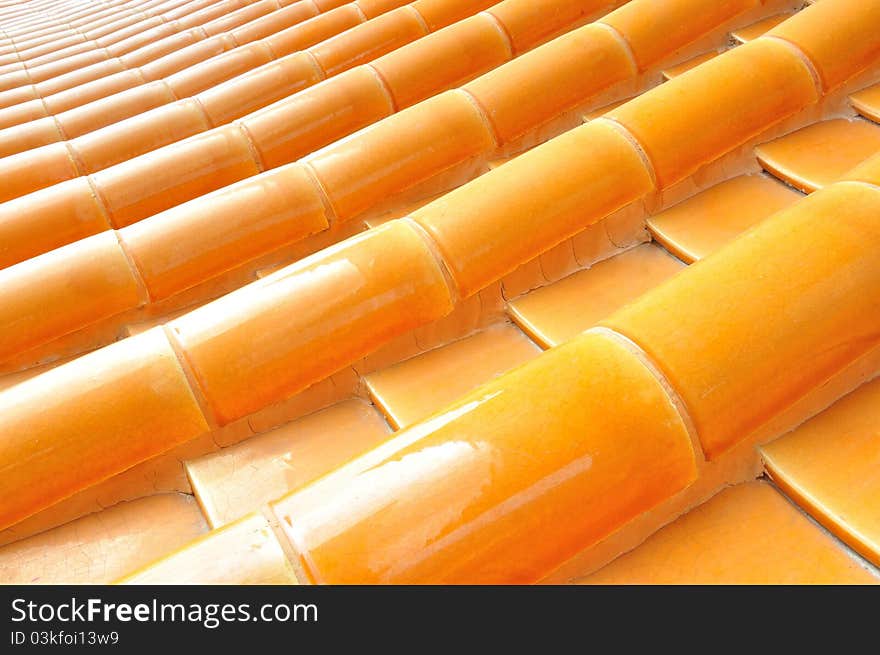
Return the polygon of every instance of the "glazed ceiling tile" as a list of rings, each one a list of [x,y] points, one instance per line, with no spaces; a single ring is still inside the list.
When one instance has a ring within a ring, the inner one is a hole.
[[[731,32],[732,39],[741,44],[751,41],[761,36],[784,21],[791,17],[791,13],[782,13],[773,15],[751,24]]]
[[[711,51],[695,57],[670,68],[665,69],[662,73],[665,80],[670,80],[718,56],[719,52]]]
[[[880,578],[844,550],[836,541],[813,524],[770,485],[764,482],[751,482],[727,489],[652,536],[643,544],[582,581],[589,584],[879,584]]]
[[[803,196],[782,184],[762,175],[744,175],[718,184],[668,209],[648,218],[647,224],[654,238],[665,248],[687,263],[691,263],[712,253],[743,232],[780,210],[799,200]]]
[[[479,385],[536,356],[541,351],[514,326],[499,326],[423,354],[391,367],[368,375],[364,380],[371,396],[395,429],[407,426],[432,414]]]
[[[215,453],[186,462],[186,470],[196,496],[211,526],[217,527],[226,525],[329,472],[347,461],[380,444],[390,436],[390,430],[377,410],[361,400],[349,400],[292,422],[286,425]]]
[[[768,472],[779,486],[818,521],[875,564],[880,565],[880,452],[880,380],[866,384],[793,432],[763,447],[762,452]]]
[[[194,584],[280,585],[298,584],[295,573],[266,519],[261,514],[254,514],[207,534],[177,551],[128,574],[116,583],[141,585]]]
[[[206,531],[207,526],[193,497],[180,494],[160,494],[117,505],[39,534],[0,548],[0,581],[4,584],[74,584],[78,583],[105,584],[186,544]]]
[[[574,337],[682,269],[683,265],[655,245],[643,245],[598,263],[553,284],[531,292],[509,303],[508,311],[515,322],[545,348],[556,346]]]
[[[783,181],[806,192],[811,192],[839,179],[843,174],[874,154],[880,151],[880,127],[865,120],[834,119],[817,123],[759,146],[755,149],[758,160],[764,169]]]
[[[853,106],[858,112],[866,118],[875,122],[880,122],[880,84],[872,86],[851,95],[850,99]]]

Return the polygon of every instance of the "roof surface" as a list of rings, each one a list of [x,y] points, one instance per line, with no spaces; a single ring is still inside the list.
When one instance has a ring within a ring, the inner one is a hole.
[[[163,1],[5,0],[0,9],[0,582],[267,583],[879,583],[880,577],[880,151],[880,2],[873,0],[365,0],[169,0]]]

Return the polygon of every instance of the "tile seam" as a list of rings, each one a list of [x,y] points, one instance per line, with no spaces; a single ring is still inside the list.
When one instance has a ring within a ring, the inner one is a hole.
[[[322,81],[328,79],[328,74],[321,65],[310,48],[301,51],[308,59],[310,64],[318,75],[319,80]]]
[[[509,55],[509,61],[515,58],[516,54],[512,37],[506,26],[502,23],[500,19],[487,9],[476,14],[478,16],[487,16],[489,21],[500,34],[502,37]]]
[[[405,11],[409,11],[409,13],[413,14],[415,18],[419,23],[424,31],[423,36],[433,33],[425,18],[412,3],[401,8]]]
[[[138,294],[141,300],[140,307],[144,307],[152,303],[149,291],[142,273],[135,260],[121,236],[119,230],[111,230],[128,265],[138,287]]]
[[[184,103],[188,101],[192,103],[201,113],[202,118],[207,127],[206,131],[220,127],[214,123],[202,101],[198,94],[184,99],[180,102]]]
[[[256,143],[246,125],[241,121],[235,121],[233,124],[242,135],[245,140],[247,147],[254,162],[260,173],[265,172],[267,168],[257,147]]]
[[[651,180],[654,191],[658,191],[662,190],[659,184],[657,174],[653,163],[647,152],[641,143],[631,131],[618,121],[605,115],[603,115],[590,122],[594,123],[599,122],[606,123],[628,141],[642,161],[645,168]]]
[[[817,92],[818,99],[821,99],[826,93],[825,85],[820,73],[813,61],[797,44],[784,38],[770,34],[766,34],[753,41],[757,41],[764,39],[782,44],[797,56],[809,73],[812,79]]]
[[[399,219],[411,227],[421,239],[435,261],[435,265],[439,268],[445,284],[447,288],[453,309],[457,306],[462,298],[459,290],[451,270],[446,260],[443,256],[439,245],[426,229],[408,215]]]
[[[173,329],[167,324],[163,324],[161,328],[171,348],[184,375],[185,380],[202,415],[209,427],[210,432],[217,430],[221,426],[201,385],[196,372],[186,356],[186,350]]]
[[[323,183],[311,163],[307,161],[300,160],[294,163],[302,167],[314,186],[324,208],[325,216],[330,227],[326,228],[327,230],[336,225],[344,222],[337,213],[333,205],[329,194]]]
[[[602,326],[596,326],[586,330],[583,334],[590,333],[600,335],[611,341],[616,343],[631,353],[645,366],[664,391],[670,402],[674,407],[684,426],[696,455],[698,454],[702,465],[709,461],[701,442],[690,412],[682,397],[662,370],[648,354],[636,343],[624,335],[610,328]]]
[[[358,1],[350,3],[352,4],[362,20],[361,19],[361,23],[366,23],[369,19],[361,7]],[[328,13],[327,11],[322,13]]]
[[[599,29],[603,29],[610,33],[615,40],[621,45],[629,60],[635,75],[637,75],[643,72],[636,59],[634,52],[630,43],[626,38],[616,27],[604,22],[600,19],[594,23]]]
[[[474,95],[467,89],[463,87],[451,90],[452,93],[458,93],[462,94],[476,112],[480,120],[483,124],[492,140],[494,146],[493,151],[499,149],[504,143],[502,138],[491,119],[488,112]]]
[[[387,80],[381,72],[372,63],[368,63],[363,66],[370,70],[376,77],[379,83],[380,87],[388,102],[391,110],[391,114],[395,114],[399,112],[400,108],[398,103]]]

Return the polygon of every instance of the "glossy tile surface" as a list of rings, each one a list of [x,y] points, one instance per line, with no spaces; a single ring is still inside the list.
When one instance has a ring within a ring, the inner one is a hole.
[[[654,238],[664,247],[684,261],[690,263],[709,255],[743,232],[780,210],[791,205],[802,197],[799,193],[772,179],[761,175],[748,175],[734,178],[709,188],[668,209],[648,218],[647,224]]]
[[[866,384],[792,432],[761,448],[768,473],[787,493],[818,521],[875,564],[880,565],[880,380]]]
[[[684,266],[655,245],[645,244],[615,256],[548,286],[535,290],[509,303],[508,312],[518,325],[544,347],[556,346],[572,338],[681,270]]]
[[[880,150],[880,127],[866,120],[833,119],[811,125],[795,132],[761,145],[755,149],[756,155],[763,168],[783,181],[805,192],[811,192],[839,179],[843,174]]]
[[[387,443],[273,505],[274,511],[313,580],[331,583],[480,582],[534,582],[568,558],[694,480],[695,466],[691,442],[679,417],[659,383],[633,354],[603,336],[588,334],[548,352],[466,396],[442,412],[399,433]],[[623,392],[637,384],[638,395]]]
[[[696,67],[718,56],[717,52],[712,51],[697,56],[670,68],[665,69],[662,73],[664,79],[669,80],[679,76]]]
[[[210,532],[179,550],[132,573],[120,581],[124,584],[147,585],[189,584],[286,585],[298,583],[294,572],[266,519],[261,514],[253,514],[222,528]]]
[[[792,14],[786,13],[773,15],[751,24],[735,30],[731,32],[732,38],[739,43],[745,43],[753,40],[761,36],[784,21],[791,17]]]
[[[210,524],[215,527],[226,525],[328,472],[390,437],[390,430],[376,409],[361,400],[351,400],[336,405],[207,456],[186,462],[186,469],[194,490]]]
[[[880,578],[846,552],[837,542],[814,525],[767,482],[752,482],[727,489],[703,505],[694,509],[651,537],[643,544],[582,581],[590,584],[880,584]]]
[[[880,122],[880,83],[859,91],[850,96],[850,100],[854,108],[863,116],[875,122]]]
[[[429,416],[478,386],[535,357],[541,351],[514,326],[499,326],[490,328],[470,337],[427,352],[391,367],[365,376],[365,382],[371,396],[395,428],[405,427]]]

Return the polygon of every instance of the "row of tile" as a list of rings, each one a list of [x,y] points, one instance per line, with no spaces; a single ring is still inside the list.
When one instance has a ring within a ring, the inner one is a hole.
[[[224,0],[190,13],[187,6],[172,12],[176,17],[170,21],[160,14],[139,20],[128,19],[114,23],[99,31],[92,31],[64,38],[52,34],[52,40],[23,51],[18,51],[6,58],[15,60],[0,66],[0,106],[5,108],[26,100],[38,99],[42,96],[68,88],[79,79],[86,82],[95,75],[101,76],[125,70],[125,62],[143,61],[142,48],[151,44],[148,30],[166,32],[165,24],[176,33],[202,33],[203,25],[209,29],[222,29],[224,16],[231,15],[235,18],[247,19],[249,14],[270,10],[268,3],[251,0]],[[227,13],[235,9],[240,10],[232,14]]]
[[[144,302],[144,296],[134,292],[118,293],[122,287],[135,290],[137,278],[145,281],[149,300],[160,299],[194,285],[260,254],[327,226],[328,218],[322,211],[322,199],[332,208],[336,220],[348,220],[384,198],[421,180],[495,148],[498,140],[509,140],[584,101],[616,79],[604,49],[620,47],[602,26],[591,26],[554,41],[466,87],[466,92],[448,93],[411,108],[296,165],[282,167],[206,197],[203,201],[185,204],[117,232],[137,267],[138,275],[109,281],[97,266],[85,267],[99,255],[107,261],[123,262],[123,252],[111,236],[94,237],[3,272],[0,288],[9,289],[9,320],[20,326],[23,315],[29,317],[28,332],[17,329],[5,331],[2,351],[8,356]],[[587,143],[594,138],[644,185],[649,183],[638,159],[611,126],[600,125],[574,140]],[[21,210],[12,214],[7,229],[22,229],[7,240],[7,250],[66,232],[60,220],[37,232],[22,220],[33,217]],[[583,60],[560,56],[585,48],[596,55],[585,62],[605,66],[596,71],[596,79],[583,74]],[[50,270],[64,270],[58,304],[44,302],[52,290]],[[596,219],[620,205],[613,193],[607,198],[596,197]],[[76,274],[80,288],[89,289],[88,298],[72,295],[67,281]],[[553,159],[580,146],[562,142],[546,159]],[[580,188],[564,208],[574,208],[591,194]],[[558,73],[549,80],[530,74],[538,69]],[[624,53],[619,53],[623,75],[632,74]],[[546,99],[541,111],[529,109],[537,97]],[[529,255],[521,249],[510,253],[512,262]],[[91,186],[81,194],[86,203],[92,202]],[[570,70],[560,70],[559,61],[572,61]],[[486,109],[483,115],[471,101],[475,98]],[[502,221],[503,211],[492,208],[493,216]],[[83,222],[82,203],[75,215]],[[682,38],[692,40],[696,35],[692,31]],[[312,185],[312,173],[321,184]],[[6,207],[22,208],[18,201]],[[556,97],[545,92],[556,88]],[[351,183],[361,178],[365,185]],[[491,197],[506,193],[499,189]]]
[[[649,414],[646,425],[621,424],[620,413],[630,420],[646,409],[627,406],[633,397],[645,398],[652,386],[646,380],[616,377],[624,367],[622,362],[583,360],[578,356],[598,350],[609,359],[616,348],[656,376],[650,379],[670,394],[655,402],[677,408],[676,419],[693,419],[699,444],[710,459],[719,456],[717,435],[728,426],[735,406],[736,440],[783,409],[765,404],[764,393],[790,403],[877,345],[877,297],[861,298],[865,288],[876,287],[880,274],[871,256],[880,239],[875,220],[880,188],[842,181],[784,211],[696,267],[677,276],[600,323],[613,331],[587,332],[478,389],[432,417],[405,430],[380,447],[272,505],[313,582],[532,582],[566,559],[683,488],[693,477],[686,424]],[[767,497],[743,503],[741,518],[769,511],[790,536],[769,552],[792,557],[792,536],[798,536],[800,558],[776,571],[761,564],[756,550],[765,542],[742,544],[756,570],[754,581],[827,581],[877,582],[877,577],[816,531],[780,498],[753,485],[738,493]],[[681,551],[668,568],[654,568],[674,580],[692,549],[674,526],[629,558],[595,578],[599,581],[651,581],[652,549],[665,553],[671,539]],[[862,493],[836,493],[837,511],[858,511],[858,520],[877,523],[872,511],[873,455],[859,467],[861,485],[849,485]],[[668,460],[639,467],[629,459],[602,470],[603,456],[639,456],[619,440],[635,432],[649,437],[632,448],[643,456],[656,443],[658,424],[664,424]],[[861,433],[853,446],[868,455],[876,448],[876,421],[863,413],[852,418]],[[722,520],[729,531],[735,524],[725,520],[730,492],[685,521]],[[811,454],[795,447],[795,456],[826,484],[839,482],[846,466],[828,474]],[[655,346],[672,342],[690,353],[686,361],[659,358]],[[731,276],[748,277],[743,270],[765,282],[745,299]],[[641,331],[635,344],[614,334],[632,316]],[[828,431],[839,417],[831,416],[809,438],[829,449]],[[843,211],[849,220],[816,238],[816,226],[829,223]],[[690,371],[703,366],[699,393],[689,394]],[[634,507],[608,507],[608,499],[636,498]],[[800,277],[814,265],[822,272],[795,284],[781,278]],[[824,321],[816,341],[798,334]],[[563,451],[566,456],[549,470],[534,470]],[[618,486],[589,489],[576,484],[600,484],[614,479]],[[583,378],[602,384],[580,395]],[[804,381],[771,372],[804,371]],[[840,324],[862,321],[839,339]],[[645,480],[645,472],[661,469],[667,476]],[[835,352],[817,365],[811,362],[827,349]],[[662,325],[649,314],[664,307]],[[723,333],[707,322],[724,320]],[[747,250],[752,259],[745,267],[740,257]],[[698,290],[715,284],[712,297]],[[851,339],[861,344],[845,353]],[[602,446],[613,435],[615,447]],[[859,398],[865,408],[872,398]]]
[[[27,100],[35,100],[130,69],[139,72],[149,81],[162,66],[158,62],[182,47],[205,41],[199,48],[216,54],[237,45],[235,37],[223,35],[233,30],[246,38],[251,32],[241,27],[297,2],[293,0],[279,2],[267,0],[223,0],[189,15],[169,21],[160,16],[111,33],[97,42],[91,41],[77,43],[72,49],[81,51],[72,53],[69,48],[51,49],[52,43],[30,50],[37,58],[5,65],[0,71],[0,88],[3,108]],[[301,21],[315,14],[316,6],[311,1],[291,13]],[[340,0],[323,0],[330,10],[340,4]]]
[[[107,232],[4,271],[0,288],[24,290],[40,269],[53,268],[57,257],[67,257],[63,276],[56,278],[68,303],[50,308],[34,297],[31,307],[9,305],[9,318],[21,325],[22,317],[30,316],[28,331],[14,330],[17,339],[26,339],[29,343],[3,341],[5,355],[75,329],[81,318],[74,319],[68,310],[75,307],[82,318],[102,305],[105,317],[138,305],[145,299],[136,294],[119,294],[119,284],[132,289],[138,277],[146,282],[151,300],[167,297],[261,254],[328,227],[324,204],[332,205],[337,219],[353,217],[352,201],[374,203],[386,195],[496,146],[479,112],[463,93],[441,95],[384,122],[379,130],[366,133],[341,145],[342,158],[332,148],[319,159],[337,164],[326,173],[319,163],[315,165],[321,184],[316,184],[304,163],[283,167],[207,197],[213,208],[206,214],[198,203],[185,204],[118,231],[122,246]],[[290,108],[291,113],[265,126],[249,125],[251,133],[282,136],[287,152],[295,148],[314,149],[326,139],[355,130],[365,117],[351,118],[344,110],[360,89],[363,100],[354,105],[368,116],[392,111],[373,70],[360,69],[340,78],[353,92],[336,95],[337,85],[326,87],[330,96],[303,115],[315,93]],[[22,200],[4,205],[9,220],[4,222],[4,257],[23,259],[42,243],[63,238],[73,230],[97,231],[108,226],[102,212],[95,208],[92,186],[74,189],[80,201],[64,212],[53,212],[44,204],[31,206],[31,212],[21,213]],[[418,71],[437,60],[429,56],[415,58],[395,67],[393,58],[380,68],[401,99],[409,79],[418,79]],[[104,267],[94,265],[88,273],[79,262],[120,261],[127,249],[138,272],[127,281],[107,278]],[[452,30],[451,48],[458,48],[462,34],[485,35],[483,27],[499,33],[479,16],[463,30]],[[198,178],[188,169],[189,191],[220,177],[215,166]],[[376,181],[369,193],[349,181],[355,176]],[[70,289],[71,276],[79,280],[76,287],[90,289],[86,302]],[[467,73],[471,58],[466,56],[462,72],[452,63],[448,70],[451,78]],[[163,177],[173,183],[184,177],[165,163]],[[296,113],[307,124],[303,130],[290,129]],[[251,151],[245,143],[236,150],[247,162]],[[119,200],[132,200],[132,191],[120,188]],[[339,116],[337,126],[327,125],[327,114]],[[503,80],[510,88],[517,84],[516,75]],[[60,322],[43,314],[38,305],[56,315]],[[521,0],[508,0],[511,6],[529,6]],[[240,163],[227,169],[234,173],[248,165]],[[27,221],[39,216],[40,228]],[[440,85],[447,81],[439,74],[434,78]],[[394,150],[386,146],[395,139],[399,142]],[[397,161],[408,159],[408,166],[400,167]],[[421,89],[429,93],[430,88],[420,80]],[[146,176],[141,171],[131,185]],[[106,199],[107,189],[96,187]],[[104,285],[109,294],[96,293]],[[88,282],[95,274],[102,279]],[[215,229],[217,240],[209,238]]]
[[[462,282],[491,278],[506,265],[486,256],[486,271],[450,258],[447,237],[461,235],[467,226],[439,221],[442,216],[457,220],[462,215],[485,231],[482,215],[486,203],[471,191],[477,187],[496,201],[512,202],[506,184],[522,179],[523,168],[529,168],[532,187],[544,195],[539,207],[526,206],[507,213],[505,226],[532,211],[540,219],[557,210],[559,199],[553,192],[570,193],[557,168],[565,165],[567,176],[585,184],[602,176],[592,174],[593,166],[601,166],[605,177],[632,158],[623,181],[606,179],[606,189],[616,184],[651,188],[650,177],[631,141],[602,119],[536,149],[417,212],[413,217],[438,237],[432,244],[410,220],[394,221],[286,269],[172,322],[165,331],[156,329],[81,358],[13,388],[1,395],[4,437],[12,452],[3,491],[8,499],[5,525],[81,488],[207,430],[210,422],[222,424],[291,394],[370,351],[394,335],[443,315],[451,309],[453,292],[433,248],[437,245],[462,294],[475,290]],[[732,428],[765,419],[775,405],[809,387],[822,369],[827,373],[859,354],[872,343],[870,337],[852,334],[866,328],[865,319],[854,320],[852,314],[871,317],[863,305],[875,302],[860,290],[876,288],[871,265],[853,266],[851,262],[867,262],[868,252],[875,248],[871,223],[865,217],[879,199],[874,188],[843,183],[817,193],[763,232],[697,267],[698,273],[679,276],[644,300],[615,315],[606,325],[628,332],[655,359],[688,405],[701,443],[710,456],[725,446]],[[649,443],[664,445],[658,459],[669,464],[656,469],[658,478],[646,478],[637,495],[602,494],[619,499],[621,506],[609,506],[612,516],[592,515],[598,523],[565,528],[556,543],[568,548],[593,538],[645,506],[683,486],[692,476],[694,455],[689,437],[666,391],[637,355],[604,334],[589,334],[538,359],[495,383],[503,386],[479,396],[467,410],[453,410],[444,420],[429,424],[450,435],[473,419],[483,426],[503,426],[516,418],[519,430],[529,423],[512,409],[521,393],[533,403],[556,403],[563,394],[557,383],[587,395],[574,406],[588,409],[598,402],[591,417],[599,433],[586,440],[608,438],[607,429],[634,420],[647,420],[644,430],[628,424],[624,435],[663,433]],[[618,112],[665,97],[664,86],[684,92],[705,81],[699,72],[714,65],[734,81],[758,53],[791,53],[788,49],[776,50],[773,40],[762,39],[722,56],[624,106]],[[822,288],[833,287],[842,311],[826,319],[813,317],[818,301],[797,307],[806,317],[796,324],[816,324],[817,329],[783,341],[792,327],[764,319],[772,315],[766,305],[802,296],[790,285],[813,283],[816,293],[805,297],[823,300]],[[553,359],[562,351],[614,379],[577,375],[569,382]],[[847,343],[803,364],[801,380],[778,380],[766,370],[787,370],[821,343]],[[719,132],[734,131],[727,148],[736,146],[742,137],[741,127],[710,120],[705,126],[700,157],[709,142],[721,151]],[[707,323],[732,305],[741,310],[733,314],[722,353],[704,338],[715,333]],[[655,299],[672,293],[674,304],[688,310],[689,321],[682,321],[680,331],[669,331],[669,315],[663,311],[663,328],[659,328],[656,306],[672,306]],[[524,579],[564,552],[549,553],[545,544],[511,569]],[[834,225],[827,221],[811,230],[823,211],[822,202],[854,206],[850,225]],[[499,486],[486,491],[514,497],[519,484],[532,478],[517,479],[519,455],[511,455],[510,479],[498,472]],[[492,444],[482,451],[462,435],[462,446],[476,457],[456,458],[457,447],[450,448],[451,462],[467,461],[481,471],[485,460],[479,455],[494,456]],[[539,379],[548,378],[548,394],[507,389],[512,379],[527,380],[534,365]],[[760,265],[768,284],[763,294],[742,293],[743,270],[751,270]],[[772,351],[755,350],[749,357],[734,356],[744,349],[735,340],[754,336],[757,323]],[[22,421],[60,447],[33,453],[33,441],[25,440],[16,424]],[[679,350],[665,347],[675,333],[692,348],[705,347],[705,355],[682,363]],[[627,194],[613,189],[589,198],[588,205],[624,203]],[[612,453],[633,463],[656,456],[635,445]],[[586,443],[565,433],[572,428],[564,411],[553,419],[560,422],[560,444]],[[747,93],[730,105],[745,113],[752,112],[756,99]],[[778,385],[764,397],[755,397],[755,376]],[[398,446],[415,437],[433,438],[426,427],[400,434]],[[788,267],[812,263],[807,276],[798,279],[788,274]],[[641,383],[656,390],[634,398],[621,393],[624,388],[641,388]],[[822,21],[822,3],[795,18]],[[406,518],[396,513],[381,523],[393,533]],[[53,482],[42,489],[33,489],[25,483],[35,475]],[[149,405],[150,424],[132,420],[125,407],[143,417],[145,405]],[[850,275],[844,276],[834,267],[846,254]],[[650,407],[614,407],[611,397]],[[84,447],[91,454],[86,464],[71,471],[69,462],[81,462]],[[858,243],[847,241],[845,231],[860,227]],[[582,505],[587,490],[577,484],[573,498]],[[544,521],[547,516],[536,510],[529,521]],[[622,469],[612,462],[608,474],[617,477]],[[607,425],[595,420],[606,411],[611,413]],[[708,379],[721,368],[723,383]],[[702,363],[700,372],[688,368],[693,360]],[[569,472],[580,482],[576,466],[561,477],[567,480]],[[395,252],[394,262],[375,253]],[[476,243],[484,251],[495,239]],[[557,232],[537,249],[550,247]],[[322,483],[331,486],[342,478],[335,476]],[[127,438],[120,443],[117,431],[125,429]],[[697,388],[704,382],[712,386],[701,394]],[[732,417],[730,408],[738,405],[743,411]],[[473,488],[463,484],[445,494]],[[689,117],[683,107],[668,110]],[[525,522],[533,535],[543,531]],[[310,494],[294,502],[308,505]],[[529,416],[544,417],[538,406]],[[854,21],[861,19],[856,7],[850,17]],[[404,579],[415,570],[398,570]],[[715,415],[705,430],[703,418]],[[333,519],[325,506],[320,515]],[[831,240],[841,247],[825,249]],[[100,381],[99,388],[88,384],[88,380]],[[164,385],[162,400],[155,394]],[[595,478],[600,487],[608,481]],[[422,562],[430,568],[431,556]],[[822,276],[823,283],[808,277]]]
[[[237,17],[243,22],[239,28],[228,24],[239,12],[220,17],[206,26],[188,30],[179,37],[162,39],[119,57],[117,63],[111,62],[77,70],[28,86],[0,93],[0,127],[4,128],[4,141],[9,141],[10,127],[17,126],[26,133],[19,138],[31,143],[65,136],[70,138],[154,107],[188,96],[201,77],[193,73],[201,72],[207,86],[224,80],[350,29],[382,14],[406,4],[401,0],[387,0],[379,4],[367,1],[341,4],[334,0],[336,7],[322,13],[310,2],[298,2],[263,17],[244,22],[245,15]],[[54,132],[48,128],[49,118],[58,119]],[[221,62],[232,66],[224,78]]]
[[[389,65],[404,76],[424,63],[418,54],[428,49],[439,61],[450,60],[451,83],[459,82],[455,75],[476,75],[510,58],[507,42],[490,16],[480,16],[456,30],[437,32],[427,45],[401,53],[399,47],[425,37],[425,26],[413,5],[391,11],[329,39],[321,41],[326,35],[312,30],[312,22],[301,23],[310,41],[319,40],[318,44],[218,87],[211,88],[214,75],[198,76],[200,87],[208,86],[209,90],[194,97],[159,106],[145,113],[69,140],[46,145],[0,160],[0,169],[8,182],[0,198],[6,200],[79,176],[97,172],[201,132],[204,140],[230,139],[229,132],[248,131],[248,123],[225,128],[218,127],[249,113],[391,51],[393,56]],[[337,99],[363,91],[363,82],[351,90],[350,76],[329,85],[324,84],[319,92]],[[461,7],[453,6],[454,13],[443,17],[452,22],[493,3],[487,0],[468,3],[463,13]],[[371,99],[380,98],[382,107],[390,105],[387,88],[377,78],[368,88]],[[236,74],[236,65],[221,57],[205,62],[222,71],[222,78]],[[422,7],[435,10],[448,7],[448,0],[420,0]],[[172,97],[186,97],[199,88],[175,89]],[[379,61],[376,69],[385,68],[384,60]],[[409,68],[400,72],[400,62]]]
[[[0,55],[4,56],[3,64],[18,60],[17,54],[29,52],[32,48],[44,46],[60,39],[72,37],[82,42],[89,40],[81,28],[99,29],[98,38],[110,33],[124,25],[124,20],[134,15],[135,21],[161,14],[167,14],[173,19],[187,14],[183,13],[175,13],[179,8],[190,3],[177,1],[166,2],[151,0],[150,2],[140,3],[129,2],[112,5],[95,5],[85,8],[80,12],[69,15],[67,20],[54,20],[43,15],[30,20],[22,18],[4,21],[2,45],[0,43]],[[182,11],[196,11],[212,2],[194,3],[195,8]],[[59,47],[68,47],[70,43],[61,43]]]
[[[223,22],[231,29],[241,24],[260,18],[294,3],[299,0],[291,0],[283,3],[261,0],[248,4],[217,0],[206,7],[200,7],[198,3],[192,2],[185,5],[186,16],[182,16],[180,10],[171,12],[167,15],[159,10],[153,18],[134,24],[95,40],[89,40],[46,52],[46,47],[23,48],[19,46],[15,54],[15,61],[10,61],[10,56],[0,60],[7,63],[0,64],[0,75],[24,70],[37,73],[29,77],[29,83],[34,84],[74,70],[79,66],[86,66],[114,57],[126,55],[158,41],[203,25],[208,35],[217,34]],[[97,57],[93,52],[102,50],[108,55],[102,60],[89,61]],[[303,7],[314,6],[308,1]],[[54,63],[57,67],[43,67]]]

